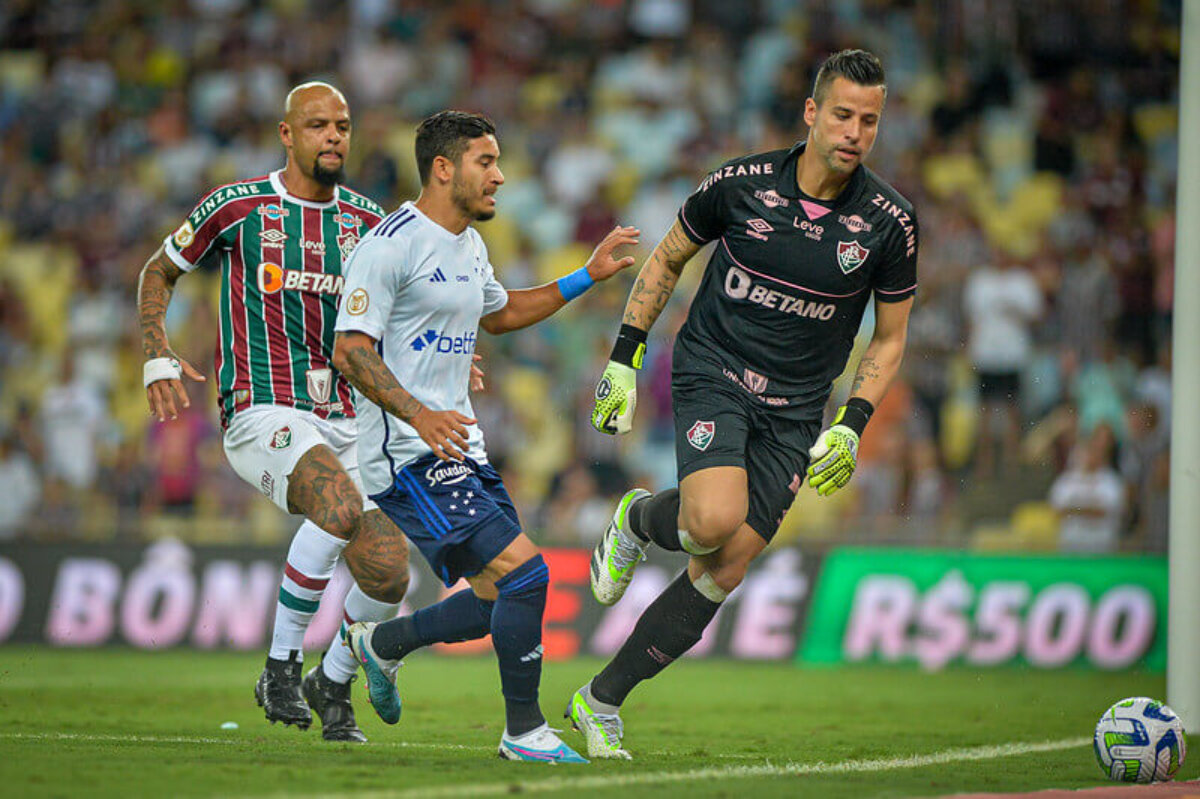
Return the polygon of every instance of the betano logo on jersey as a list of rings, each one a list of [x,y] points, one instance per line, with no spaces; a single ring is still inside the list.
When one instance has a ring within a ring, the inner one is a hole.
[[[322,294],[341,295],[344,283],[344,276],[314,272],[283,269],[280,265],[264,261],[258,268],[258,287],[263,294],[274,294],[284,290],[291,290]]]
[[[469,354],[474,352],[476,341],[476,330],[456,336],[449,336],[429,328],[425,333],[417,337],[411,342],[410,346],[414,351],[422,352],[428,349],[439,354]]]
[[[808,301],[777,290],[771,289],[761,283],[756,283],[749,273],[736,267],[730,267],[726,277],[724,286],[727,296],[733,299],[743,299],[761,306],[800,317],[828,321],[836,312],[836,304]]]

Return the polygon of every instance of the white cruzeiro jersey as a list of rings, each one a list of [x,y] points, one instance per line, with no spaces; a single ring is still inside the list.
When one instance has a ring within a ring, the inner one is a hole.
[[[335,330],[363,332],[375,339],[384,362],[408,392],[431,410],[455,410],[474,419],[468,391],[470,369],[480,317],[505,307],[508,293],[496,279],[483,242],[472,226],[457,236],[427,217],[408,201],[372,229],[358,244],[344,268],[345,284]],[[384,411],[359,394],[356,398],[359,422],[359,456],[362,478],[368,494],[378,494],[392,487],[397,469],[432,451],[411,426]],[[468,455],[480,463],[487,462],[483,437],[478,425],[468,425]]]

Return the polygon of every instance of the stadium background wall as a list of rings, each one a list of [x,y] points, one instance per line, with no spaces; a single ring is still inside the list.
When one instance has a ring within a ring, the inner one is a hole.
[[[815,665],[866,662],[912,665],[932,670],[954,665],[1164,669],[1165,661],[1166,562],[1160,557],[989,556],[947,551],[842,548],[815,554],[784,546],[754,564],[743,586],[733,594],[691,656],[784,661]],[[261,649],[268,640],[284,550],[272,548],[190,546],[168,539],[148,546],[96,545],[90,547],[28,544],[0,546],[0,643],[44,643],[66,647],[128,645],[140,648]],[[588,584],[589,549],[547,549],[552,578],[545,623],[546,656],[558,660],[580,654],[609,655],[621,644],[645,607],[677,572],[679,559],[653,552],[620,604],[606,610],[591,600]],[[331,639],[350,576],[340,568],[310,629],[305,646],[317,650]],[[417,558],[404,613],[435,601],[447,592]],[[474,655],[490,645],[485,641],[437,647],[442,655]]]

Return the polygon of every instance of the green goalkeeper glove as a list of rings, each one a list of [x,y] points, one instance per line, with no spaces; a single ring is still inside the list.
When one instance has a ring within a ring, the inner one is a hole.
[[[610,435],[628,433],[631,429],[636,403],[636,373],[635,368],[610,360],[595,389],[595,402],[592,418],[592,425],[599,431]]]
[[[631,430],[633,417],[636,406],[636,371],[643,366],[646,347],[647,332],[627,324],[622,324],[608,364],[596,387],[594,397],[595,403],[591,421],[594,428],[605,434],[626,434]]]
[[[810,463],[807,472],[810,485],[822,496],[829,496],[846,485],[854,474],[857,463],[857,452],[861,433],[874,410],[873,406],[865,400],[855,397],[840,408],[830,428],[823,431],[809,451]]]
[[[848,427],[838,424],[824,430],[809,451],[811,463],[807,471],[810,485],[822,496],[828,496],[847,484],[855,471],[859,437]]]

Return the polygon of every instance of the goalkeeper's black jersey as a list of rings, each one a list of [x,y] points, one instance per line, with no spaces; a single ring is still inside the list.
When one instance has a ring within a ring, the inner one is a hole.
[[[717,243],[676,345],[674,371],[715,370],[769,407],[788,409],[794,418],[818,418],[834,380],[844,370],[867,303],[872,295],[885,302],[903,301],[915,293],[918,228],[912,204],[863,165],[856,169],[842,193],[833,201],[819,201],[801,194],[796,181],[797,158],[804,148],[803,141],[790,149],[751,155],[728,162],[707,177],[678,211],[682,227],[695,243]]]

